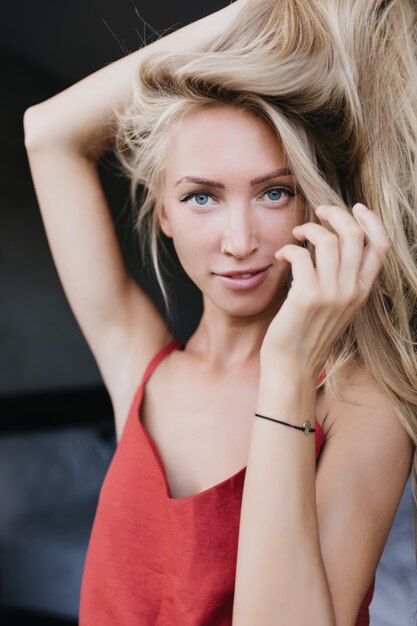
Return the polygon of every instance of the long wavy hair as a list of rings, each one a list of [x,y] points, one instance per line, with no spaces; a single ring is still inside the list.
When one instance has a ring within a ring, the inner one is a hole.
[[[312,208],[322,204],[338,204],[351,213],[351,206],[360,200],[380,216],[393,245],[365,305],[357,313],[333,349],[326,365],[326,388],[339,398],[346,366],[359,362],[364,365],[391,401],[398,417],[416,445],[411,469],[415,547],[417,542],[417,402],[416,315],[417,285],[416,243],[417,119],[416,6],[412,0],[259,0],[246,4],[230,27],[218,37],[195,52],[150,55],[136,70],[133,99],[123,111],[117,111],[116,152],[131,181],[131,195],[137,209],[135,225],[144,254],[149,253],[168,309],[169,301],[161,265],[160,230],[157,211],[164,190],[164,171],[167,140],[188,111],[221,103],[250,111],[266,120],[281,139],[289,163],[305,201],[306,221],[319,222]]]

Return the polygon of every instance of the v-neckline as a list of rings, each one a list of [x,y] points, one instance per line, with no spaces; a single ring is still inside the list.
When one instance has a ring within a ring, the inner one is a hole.
[[[215,491],[224,487],[238,479],[245,474],[248,465],[246,465],[232,475],[217,483],[201,491],[191,495],[178,498],[173,498],[167,476],[166,470],[157,446],[150,434],[142,422],[141,413],[146,383],[149,378],[163,359],[174,350],[185,347],[185,343],[176,339],[164,347],[154,358],[145,373],[141,383],[135,413],[136,421],[138,422],[140,431],[144,436],[152,453],[153,458],[157,465],[164,484],[165,498],[169,503],[181,503],[189,501],[209,495]],[[320,432],[319,439],[324,440],[323,432],[320,424],[316,422],[315,427]]]

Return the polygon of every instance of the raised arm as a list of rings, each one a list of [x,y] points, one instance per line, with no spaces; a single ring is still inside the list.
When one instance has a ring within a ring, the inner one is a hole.
[[[93,353],[113,403],[117,431],[120,436],[134,387],[151,356],[171,338],[170,331],[155,305],[128,273],[120,249],[97,169],[98,160],[112,144],[113,124],[113,108],[126,102],[131,96],[134,71],[149,53],[167,50],[193,50],[224,30],[247,0],[238,0],[234,4],[166,36],[104,68],[51,98],[28,109],[24,115],[25,142],[36,192],[50,247],[64,290],[81,329]]]
[[[315,267],[309,252],[293,244],[284,245],[275,255],[278,260],[290,263],[294,279],[285,301],[269,327],[263,341],[256,417],[253,426],[242,500],[232,626],[358,626],[365,623],[376,569],[409,475],[414,447],[412,439],[401,423],[389,399],[359,360],[344,370],[343,397],[337,401],[325,389],[321,400],[325,441],[318,465],[315,435],[305,426],[304,432],[290,426],[302,427],[307,420],[315,424],[317,412],[317,377],[326,364],[330,347],[365,301],[392,245],[379,217],[362,205],[354,205],[353,216],[340,206],[318,206],[315,213],[333,228],[333,234],[322,225],[307,223],[294,228],[293,233],[299,241],[309,240],[317,250]]]

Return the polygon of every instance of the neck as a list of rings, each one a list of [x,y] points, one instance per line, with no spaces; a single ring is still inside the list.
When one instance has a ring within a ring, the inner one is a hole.
[[[197,328],[187,344],[187,350],[197,355],[206,365],[210,369],[217,371],[242,366],[259,366],[259,355],[263,340],[269,325],[277,313],[281,303],[256,315],[250,316],[233,316],[217,308],[207,300],[204,304],[204,312]]]

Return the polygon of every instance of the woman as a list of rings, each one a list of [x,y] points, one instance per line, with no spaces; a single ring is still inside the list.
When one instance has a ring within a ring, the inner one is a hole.
[[[412,464],[415,500],[417,372],[412,325],[417,289],[414,237],[416,232],[414,10],[408,2],[238,0],[234,4],[172,34],[106,68],[25,113],[26,143],[36,190],[54,258],[71,305],[94,354],[113,403],[119,444],[102,488],[85,567],[80,610],[80,624],[227,625],[368,625],[374,575]],[[168,304],[158,253],[159,231],[171,238],[183,268],[202,292],[204,308],[200,323],[185,346],[175,339],[157,308],[126,272],[97,175],[97,161],[115,137],[120,159],[131,177],[133,200],[139,184],[145,185],[136,227],[143,241],[149,243],[156,274]]]

